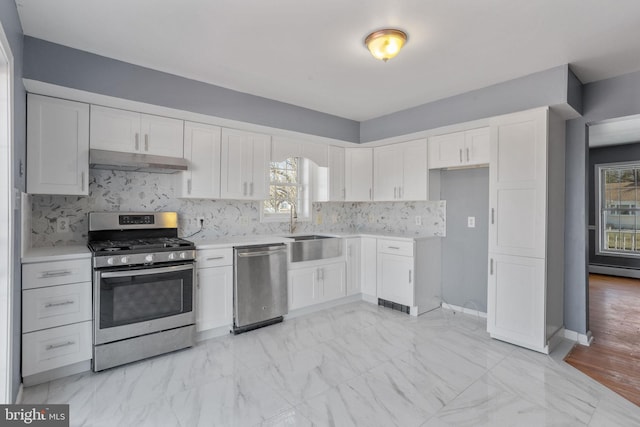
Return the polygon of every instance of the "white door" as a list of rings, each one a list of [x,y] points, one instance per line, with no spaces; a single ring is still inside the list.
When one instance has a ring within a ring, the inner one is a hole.
[[[378,290],[378,297],[390,301],[409,306],[413,306],[413,257],[403,256],[383,253],[379,253],[377,270],[378,272],[377,282]]]
[[[92,105],[91,112],[90,146],[94,149],[127,152],[138,152],[141,148],[140,119],[140,113]]]
[[[465,132],[465,151],[464,155],[466,163],[470,165],[488,164],[490,161],[490,133],[489,128],[480,128]]]
[[[233,266],[226,266],[224,267],[208,268],[198,269],[197,273],[196,328],[198,332],[222,326],[231,325],[233,321],[233,314],[232,310],[233,298]]]
[[[343,297],[346,295],[346,285],[345,262],[326,265],[318,268],[319,270],[320,280],[322,288],[322,300],[325,301],[331,300]]]
[[[345,201],[345,149],[341,147],[329,146],[329,201]]]
[[[185,158],[189,160],[189,170],[182,173],[182,197],[197,198],[215,199],[220,197],[220,153],[221,147],[219,127],[204,124],[185,122],[185,131],[184,148]]]
[[[544,304],[545,294],[545,263],[543,259],[495,254],[490,254],[489,264],[487,315],[487,328],[492,337],[504,340],[522,346],[540,351],[544,350],[545,332],[545,308]]]
[[[377,272],[376,268],[377,264],[377,239],[372,237],[361,237],[361,271],[360,275],[361,281],[361,292],[371,297],[377,297]]]
[[[264,200],[268,198],[269,188],[270,150],[271,152],[270,136],[261,134],[250,134],[249,137],[252,146],[250,164],[250,177],[247,178],[248,182],[248,198],[255,200]]]
[[[253,156],[252,145],[248,142],[246,133],[244,132],[223,128],[222,130],[221,153],[221,197],[224,199],[242,199],[247,198],[249,182],[247,168],[251,166],[250,162]]]
[[[347,260],[346,269],[346,294],[351,295],[356,294],[361,292],[360,275],[361,270],[360,253],[360,238],[350,238],[345,239]]]
[[[88,195],[89,105],[60,99],[29,94],[27,109],[27,192],[35,194],[80,195]]]
[[[377,147],[373,148],[374,164],[373,168],[374,172],[374,200],[379,201],[392,201],[400,199],[400,193],[402,186],[402,150],[398,143],[390,146]]]
[[[492,121],[491,128],[490,207],[489,252],[542,258],[545,256],[546,186],[547,110],[538,110],[531,112],[520,113],[499,117]]]
[[[428,179],[427,156],[427,141],[423,139],[401,144],[402,150],[402,168],[400,169],[402,185],[399,191],[399,199],[413,201],[428,200]]]
[[[289,310],[300,308],[315,304],[320,301],[318,278],[318,269],[314,267],[301,269],[289,270],[288,275],[288,288]]]
[[[146,154],[183,158],[183,130],[184,122],[181,120],[152,115],[141,114],[141,120],[140,124],[142,139],[140,147],[140,151]]]
[[[347,148],[345,151],[345,175],[346,201],[368,201],[372,200],[373,160],[373,152],[371,148]]]
[[[463,162],[465,135],[463,131],[449,134],[433,136],[428,139],[428,161],[429,169],[435,169],[440,168],[461,166]]]

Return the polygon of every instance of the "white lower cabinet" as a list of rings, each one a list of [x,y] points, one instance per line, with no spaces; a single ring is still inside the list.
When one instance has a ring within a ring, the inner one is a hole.
[[[233,269],[232,265],[233,253],[233,248],[206,250],[198,250],[197,257],[199,267],[197,271],[196,316],[196,332],[201,332],[219,327],[228,326],[233,323]]]
[[[293,310],[346,296],[346,274],[345,261],[320,264],[316,264],[313,266],[291,269],[288,271],[288,298],[289,310]]]
[[[361,239],[359,238],[349,238],[345,239],[347,261],[346,262],[346,294],[349,295],[357,294],[361,292],[361,282],[360,278],[361,274],[361,257],[360,253],[361,243]]]
[[[378,290],[377,294],[379,298],[408,306],[413,305],[413,257],[382,253],[378,255]]]
[[[364,297],[374,301],[377,297],[377,273],[376,269],[377,261],[377,239],[374,237],[366,237],[364,236],[360,238],[360,285],[361,291]]]

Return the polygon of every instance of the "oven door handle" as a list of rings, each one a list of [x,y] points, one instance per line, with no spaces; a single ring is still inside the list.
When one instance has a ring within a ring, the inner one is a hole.
[[[167,273],[188,270],[195,268],[192,263],[187,265],[173,266],[169,267],[155,268],[146,269],[142,270],[111,272],[101,272],[100,275],[101,278],[116,278],[123,277],[142,276],[147,275]]]

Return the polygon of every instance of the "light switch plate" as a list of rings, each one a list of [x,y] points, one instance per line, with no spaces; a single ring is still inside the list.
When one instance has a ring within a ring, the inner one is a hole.
[[[415,216],[415,225],[420,226],[422,225],[422,217],[420,215],[416,215],[418,216]]]
[[[67,217],[58,217],[56,221],[56,232],[59,233],[66,233],[70,232],[69,223],[69,221]]]
[[[469,215],[467,223],[468,228],[475,228],[475,217]]]

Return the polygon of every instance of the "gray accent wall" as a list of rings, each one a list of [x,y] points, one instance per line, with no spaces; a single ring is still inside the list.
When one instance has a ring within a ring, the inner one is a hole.
[[[565,231],[565,291],[564,296],[565,328],[585,334],[588,330],[588,232],[587,228],[588,204],[588,179],[589,171],[588,138],[587,125],[608,119],[640,114],[640,71],[617,77],[583,85],[583,116],[566,122],[566,164]]]
[[[579,96],[575,95],[579,88],[579,83],[566,64],[551,69],[440,100],[362,122],[360,126],[360,142],[368,142],[386,138],[499,115],[520,111],[543,106],[568,105],[581,113]],[[569,87],[572,91],[572,96],[568,96]]]
[[[447,170],[440,171],[440,196],[447,203],[446,237],[442,238],[442,293],[444,302],[486,313],[487,309],[487,277],[489,209],[489,167],[469,169]],[[476,228],[467,228],[467,219],[470,215],[475,217]]]
[[[294,131],[351,142],[359,142],[359,122],[277,101],[240,92],[124,62],[31,37],[24,36],[24,77],[30,79],[90,92],[228,119]]]
[[[14,179],[14,186],[22,192],[25,188],[25,178],[19,174],[19,164],[24,162],[26,151],[26,95],[24,86],[21,79],[23,68],[23,33],[15,2],[8,0],[2,0],[0,4],[0,21],[5,34],[9,42],[14,61],[14,107],[13,111],[14,123],[13,157]],[[21,243],[21,227],[20,220],[21,216],[20,205],[14,212],[13,268],[14,274],[13,297],[12,305],[13,309],[12,321],[14,326],[12,338],[12,402],[15,401],[21,380],[21,267],[20,263]]]

